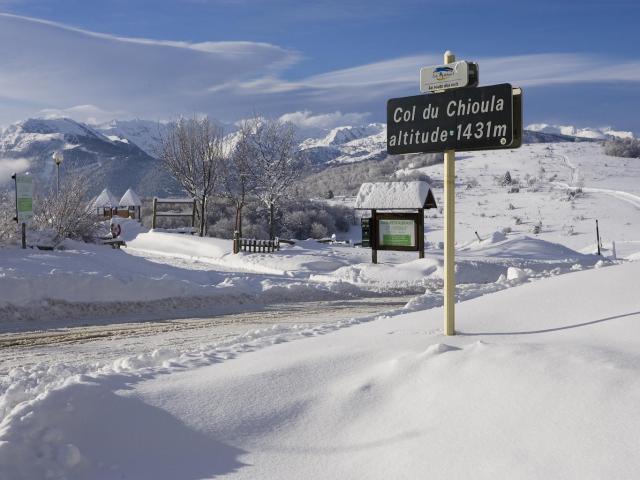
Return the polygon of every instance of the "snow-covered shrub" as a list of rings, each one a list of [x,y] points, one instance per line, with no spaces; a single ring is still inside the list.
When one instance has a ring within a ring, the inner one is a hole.
[[[311,237],[316,239],[320,239],[326,237],[328,233],[327,228],[323,225],[317,222],[313,222],[311,225]]]
[[[267,239],[269,234],[268,231],[268,225],[264,224],[246,224],[243,228],[243,237],[248,238],[263,239]]]
[[[53,242],[57,243],[68,238],[87,241],[93,240],[98,229],[100,220],[94,212],[88,205],[88,198],[87,194],[89,183],[86,177],[78,175],[71,175],[66,177],[61,184],[59,193],[52,191],[36,197],[34,203],[34,215],[32,223],[36,230],[53,232]]]
[[[604,150],[605,154],[612,156],[634,158],[640,158],[640,140],[632,138],[610,138],[604,142]]]
[[[541,233],[542,229],[542,224],[543,223],[539,222],[532,227],[532,233],[537,235],[537,234]]]
[[[0,245],[5,244],[14,243],[18,236],[17,224],[14,219],[15,215],[15,198],[13,193],[7,190],[3,191],[0,191]]]
[[[475,188],[479,186],[479,182],[477,178],[475,177],[469,178],[466,184],[466,189],[470,189]]]
[[[562,226],[562,234],[568,236],[570,236],[575,235],[574,226],[569,224],[566,224]]]

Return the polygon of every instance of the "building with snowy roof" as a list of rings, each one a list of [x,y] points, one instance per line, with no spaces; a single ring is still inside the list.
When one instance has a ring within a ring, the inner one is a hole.
[[[126,218],[140,219],[140,212],[142,203],[140,198],[133,189],[129,188],[125,193],[120,200],[118,205],[117,212],[118,216]]]
[[[355,209],[368,210],[417,210],[435,208],[437,207],[434,197],[429,184],[424,181],[410,181],[406,182],[386,182],[364,183],[362,184],[356,197],[355,205]]]
[[[362,236],[362,247],[372,247],[372,262],[377,264],[379,250],[417,251],[420,258],[424,258],[424,209],[438,208],[429,184],[423,181],[411,181],[409,182],[387,182],[363,183],[360,188],[355,201],[355,209],[362,210],[370,210],[370,218],[361,218]]]
[[[91,202],[90,206],[91,210],[95,210],[97,214],[106,218],[111,218],[113,214],[114,209],[117,209],[119,201],[107,187]]]

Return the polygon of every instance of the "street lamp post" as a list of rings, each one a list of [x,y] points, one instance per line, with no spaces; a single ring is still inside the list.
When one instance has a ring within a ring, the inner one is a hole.
[[[62,163],[63,159],[63,155],[60,151],[56,151],[53,155],[53,159],[57,167],[57,183],[56,194],[59,194],[59,178],[60,180],[59,174],[60,164]]]

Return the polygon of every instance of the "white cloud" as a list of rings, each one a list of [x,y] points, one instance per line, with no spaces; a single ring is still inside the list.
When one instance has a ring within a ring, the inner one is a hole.
[[[314,115],[309,111],[299,111],[281,115],[280,120],[293,123],[304,135],[313,135],[319,132],[325,131],[336,127],[348,125],[357,125],[365,123],[370,115],[369,113],[344,113],[337,111],[331,113]]]
[[[8,159],[0,158],[0,184],[5,184],[10,180],[13,173],[21,173],[27,170],[30,164],[29,160],[25,159]]]
[[[94,125],[108,122],[115,119],[124,120],[134,118],[135,116],[123,110],[110,111],[102,109],[94,105],[78,105],[64,109],[57,109],[53,108],[40,110],[35,116],[45,118],[53,118],[68,117],[86,123]]]

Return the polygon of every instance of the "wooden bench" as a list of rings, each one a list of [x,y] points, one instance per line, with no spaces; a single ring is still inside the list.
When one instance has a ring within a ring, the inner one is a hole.
[[[124,240],[117,238],[115,239],[104,239],[103,242],[104,245],[109,245],[114,249],[120,249],[121,246],[125,246],[126,248],[126,244]]]

